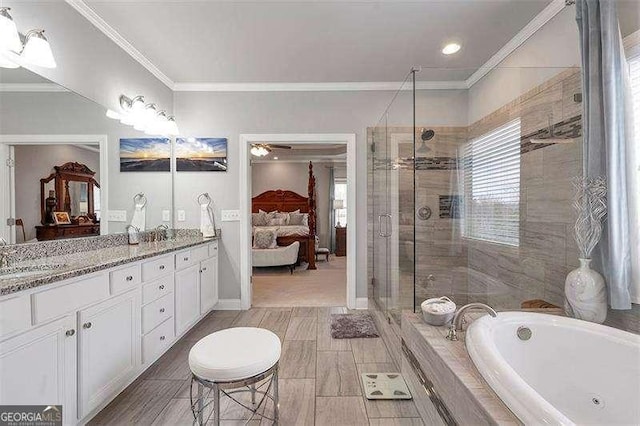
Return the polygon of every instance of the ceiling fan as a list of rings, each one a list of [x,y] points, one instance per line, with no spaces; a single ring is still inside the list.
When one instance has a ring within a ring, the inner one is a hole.
[[[274,149],[292,149],[292,147],[287,145],[271,144],[263,143],[261,144],[252,144],[250,152],[253,156],[262,157],[267,155]]]

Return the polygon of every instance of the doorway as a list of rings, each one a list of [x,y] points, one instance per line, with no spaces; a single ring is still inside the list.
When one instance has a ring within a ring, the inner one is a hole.
[[[251,154],[252,146],[263,144],[275,144],[310,148],[314,146],[325,146],[329,144],[346,146],[346,177],[343,181],[347,183],[346,196],[346,205],[353,207],[346,210],[346,222],[352,224],[344,229],[347,241],[351,241],[346,247],[346,285],[344,290],[346,294],[346,305],[350,308],[356,308],[356,283],[355,268],[356,262],[355,225],[356,211],[360,208],[367,208],[357,206],[355,200],[356,181],[355,134],[246,134],[240,136],[240,181],[241,201],[240,205],[241,247],[241,304],[243,309],[251,308],[253,293],[253,280],[252,243],[253,231],[251,210],[254,193],[252,185],[252,172],[255,159]],[[329,214],[322,220],[329,221]],[[337,218],[345,214],[339,211]],[[308,157],[312,162],[314,157]],[[287,298],[285,293],[282,298]],[[282,304],[287,304],[285,299]]]

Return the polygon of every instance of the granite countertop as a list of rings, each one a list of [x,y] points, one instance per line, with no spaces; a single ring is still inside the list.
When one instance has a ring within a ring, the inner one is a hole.
[[[37,267],[42,272],[34,275],[5,279],[0,274],[0,296],[6,295],[99,271],[152,257],[207,243],[219,239],[215,237],[206,239],[201,236],[183,236],[175,239],[156,242],[143,242],[136,246],[122,245],[43,258],[32,259],[10,264],[8,269],[13,270]]]

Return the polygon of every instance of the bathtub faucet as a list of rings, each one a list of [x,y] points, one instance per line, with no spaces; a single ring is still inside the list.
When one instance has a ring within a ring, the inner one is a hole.
[[[496,317],[497,315],[496,311],[488,305],[481,303],[470,303],[460,308],[456,313],[449,328],[448,333],[446,337],[448,340],[455,341],[459,341],[457,334],[458,331],[463,331],[463,327],[464,315],[468,310],[475,309],[479,309],[483,310],[489,314],[493,317]]]

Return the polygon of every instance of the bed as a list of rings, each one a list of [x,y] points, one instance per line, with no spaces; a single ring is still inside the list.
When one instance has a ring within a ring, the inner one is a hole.
[[[316,212],[315,191],[315,178],[313,174],[313,166],[310,161],[309,168],[308,197],[305,197],[292,191],[279,189],[266,191],[252,198],[252,213],[267,212],[293,213],[297,212],[308,215],[306,223],[299,225],[290,225],[286,223],[275,225],[254,226],[252,230],[261,229],[272,229],[277,233],[277,246],[288,246],[297,240],[300,244],[298,255],[298,262],[308,262],[308,269],[316,270],[315,259]]]

